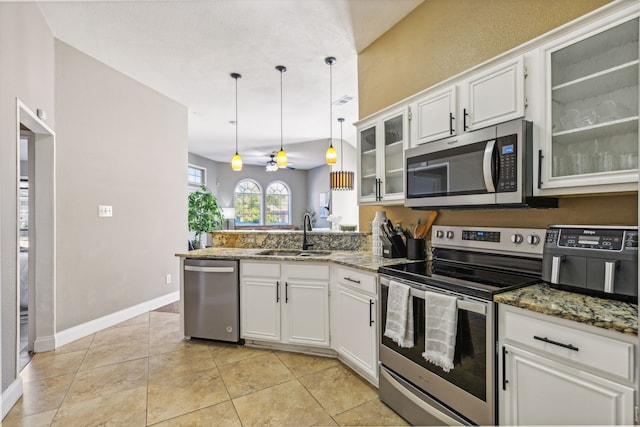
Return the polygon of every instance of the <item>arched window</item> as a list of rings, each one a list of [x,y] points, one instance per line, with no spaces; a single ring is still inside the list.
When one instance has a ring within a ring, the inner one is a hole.
[[[234,192],[234,204],[236,215],[236,225],[261,225],[262,209],[262,192],[258,184],[254,181],[246,179],[248,180],[241,180],[237,185]]]
[[[290,207],[290,191],[287,185],[278,181],[270,183],[266,191],[266,225],[287,225],[291,224]]]

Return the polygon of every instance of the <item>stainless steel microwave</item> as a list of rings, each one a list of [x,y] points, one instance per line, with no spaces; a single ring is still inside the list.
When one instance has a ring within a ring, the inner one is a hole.
[[[557,207],[557,199],[545,199],[533,198],[533,182],[532,123],[519,119],[456,136],[432,142],[405,151],[405,206],[417,209],[470,208]]]

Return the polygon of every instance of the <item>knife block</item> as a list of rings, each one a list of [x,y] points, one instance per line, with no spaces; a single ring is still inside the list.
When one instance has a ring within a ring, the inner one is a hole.
[[[398,235],[393,235],[395,236],[391,236],[390,244],[383,244],[383,257],[388,258],[402,258],[406,257],[407,253],[407,249],[402,237]]]

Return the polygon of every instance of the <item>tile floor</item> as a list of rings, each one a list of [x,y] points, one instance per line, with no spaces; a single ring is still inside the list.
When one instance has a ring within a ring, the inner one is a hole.
[[[378,400],[377,390],[336,359],[252,348],[228,344],[182,339],[179,329],[179,315],[168,310],[147,313],[64,346],[52,352],[36,354],[21,374],[24,382],[24,394],[1,423],[2,426],[227,426],[408,425],[404,420]]]

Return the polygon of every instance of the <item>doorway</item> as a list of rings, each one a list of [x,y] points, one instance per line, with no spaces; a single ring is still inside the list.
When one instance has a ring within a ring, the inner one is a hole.
[[[17,114],[17,166],[16,187],[17,213],[16,242],[17,248],[16,267],[16,305],[17,333],[16,345],[17,351],[15,368],[18,373],[28,362],[28,351],[41,352],[55,349],[55,262],[56,258],[55,235],[55,134],[51,128],[18,99],[16,104]]]

